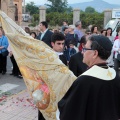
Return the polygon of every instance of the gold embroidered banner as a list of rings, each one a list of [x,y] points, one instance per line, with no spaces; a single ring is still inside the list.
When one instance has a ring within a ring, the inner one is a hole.
[[[8,37],[11,48],[18,65],[24,79],[24,81],[30,94],[38,108],[43,114],[46,120],[56,120],[56,116],[55,113],[57,109],[57,104],[58,102],[64,95],[70,87],[73,82],[76,78],[72,72],[61,62],[56,54],[51,48],[41,41],[36,40],[32,38],[20,27],[4,13],[0,10],[0,21],[3,28],[7,37]]]

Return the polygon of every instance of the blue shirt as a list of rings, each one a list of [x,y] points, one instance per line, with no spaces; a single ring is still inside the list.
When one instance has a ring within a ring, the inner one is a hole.
[[[80,41],[82,36],[84,35],[82,31],[77,29],[77,27],[74,31],[74,33],[78,35],[79,41]]]
[[[3,46],[4,48],[0,50],[0,54],[1,53],[7,50],[9,44],[8,41],[7,37],[3,35],[0,39],[0,46]]]

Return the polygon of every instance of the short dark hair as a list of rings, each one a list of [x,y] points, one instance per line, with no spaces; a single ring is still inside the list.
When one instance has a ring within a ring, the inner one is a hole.
[[[33,34],[34,34],[36,39],[37,35],[35,32],[31,32],[30,35]]]
[[[64,27],[63,30],[64,32],[67,28],[68,30],[68,27]]]
[[[62,21],[68,23],[68,21],[66,20]]]
[[[91,33],[91,30],[87,29],[86,29],[85,33],[88,34],[86,33]]]
[[[30,34],[30,28],[29,27],[25,27],[25,32],[29,34]]]
[[[106,29],[102,29],[101,31],[101,35],[104,31],[108,31]]]
[[[57,32],[58,33],[54,33],[51,38],[51,42],[55,43],[57,41],[61,41],[65,40],[65,36],[61,33]]]
[[[48,28],[48,23],[46,21],[42,21],[41,24],[47,28]]]
[[[110,38],[106,38],[108,37],[101,35],[99,35],[95,36],[97,35],[93,35],[89,37],[89,39],[92,43],[91,44],[91,49],[93,50],[97,50],[98,51],[98,55],[101,59],[106,60],[108,59],[111,54],[112,46],[112,44],[110,40],[108,39]]]
[[[75,41],[71,40],[69,43],[69,45],[72,45],[70,44],[75,45]]]
[[[81,37],[80,42],[81,43],[82,43],[86,44],[87,40],[86,39],[86,35],[85,35]]]

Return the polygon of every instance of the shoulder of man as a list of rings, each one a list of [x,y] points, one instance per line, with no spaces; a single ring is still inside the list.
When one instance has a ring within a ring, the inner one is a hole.
[[[63,54],[64,55],[60,55],[59,58],[66,66],[67,64],[67,60],[65,55]]]
[[[36,38],[36,39],[40,40],[41,33],[39,33]]]
[[[48,29],[46,33],[50,34],[51,35],[54,33]]]

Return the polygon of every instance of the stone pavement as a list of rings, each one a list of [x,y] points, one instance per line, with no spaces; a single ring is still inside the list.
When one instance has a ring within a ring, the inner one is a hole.
[[[14,76],[8,75],[11,73],[12,69],[12,65],[9,57],[8,56],[7,63],[7,73],[4,75],[0,74],[0,120],[38,120],[38,110],[33,104],[29,99],[30,99],[30,97],[26,89],[26,86],[23,79],[20,79]]]
[[[23,90],[23,91],[17,94],[12,96],[5,99],[4,100],[4,96],[3,99],[0,99],[0,120],[38,120],[38,110],[34,105],[32,101],[31,102],[30,97],[27,91],[28,90]]]

